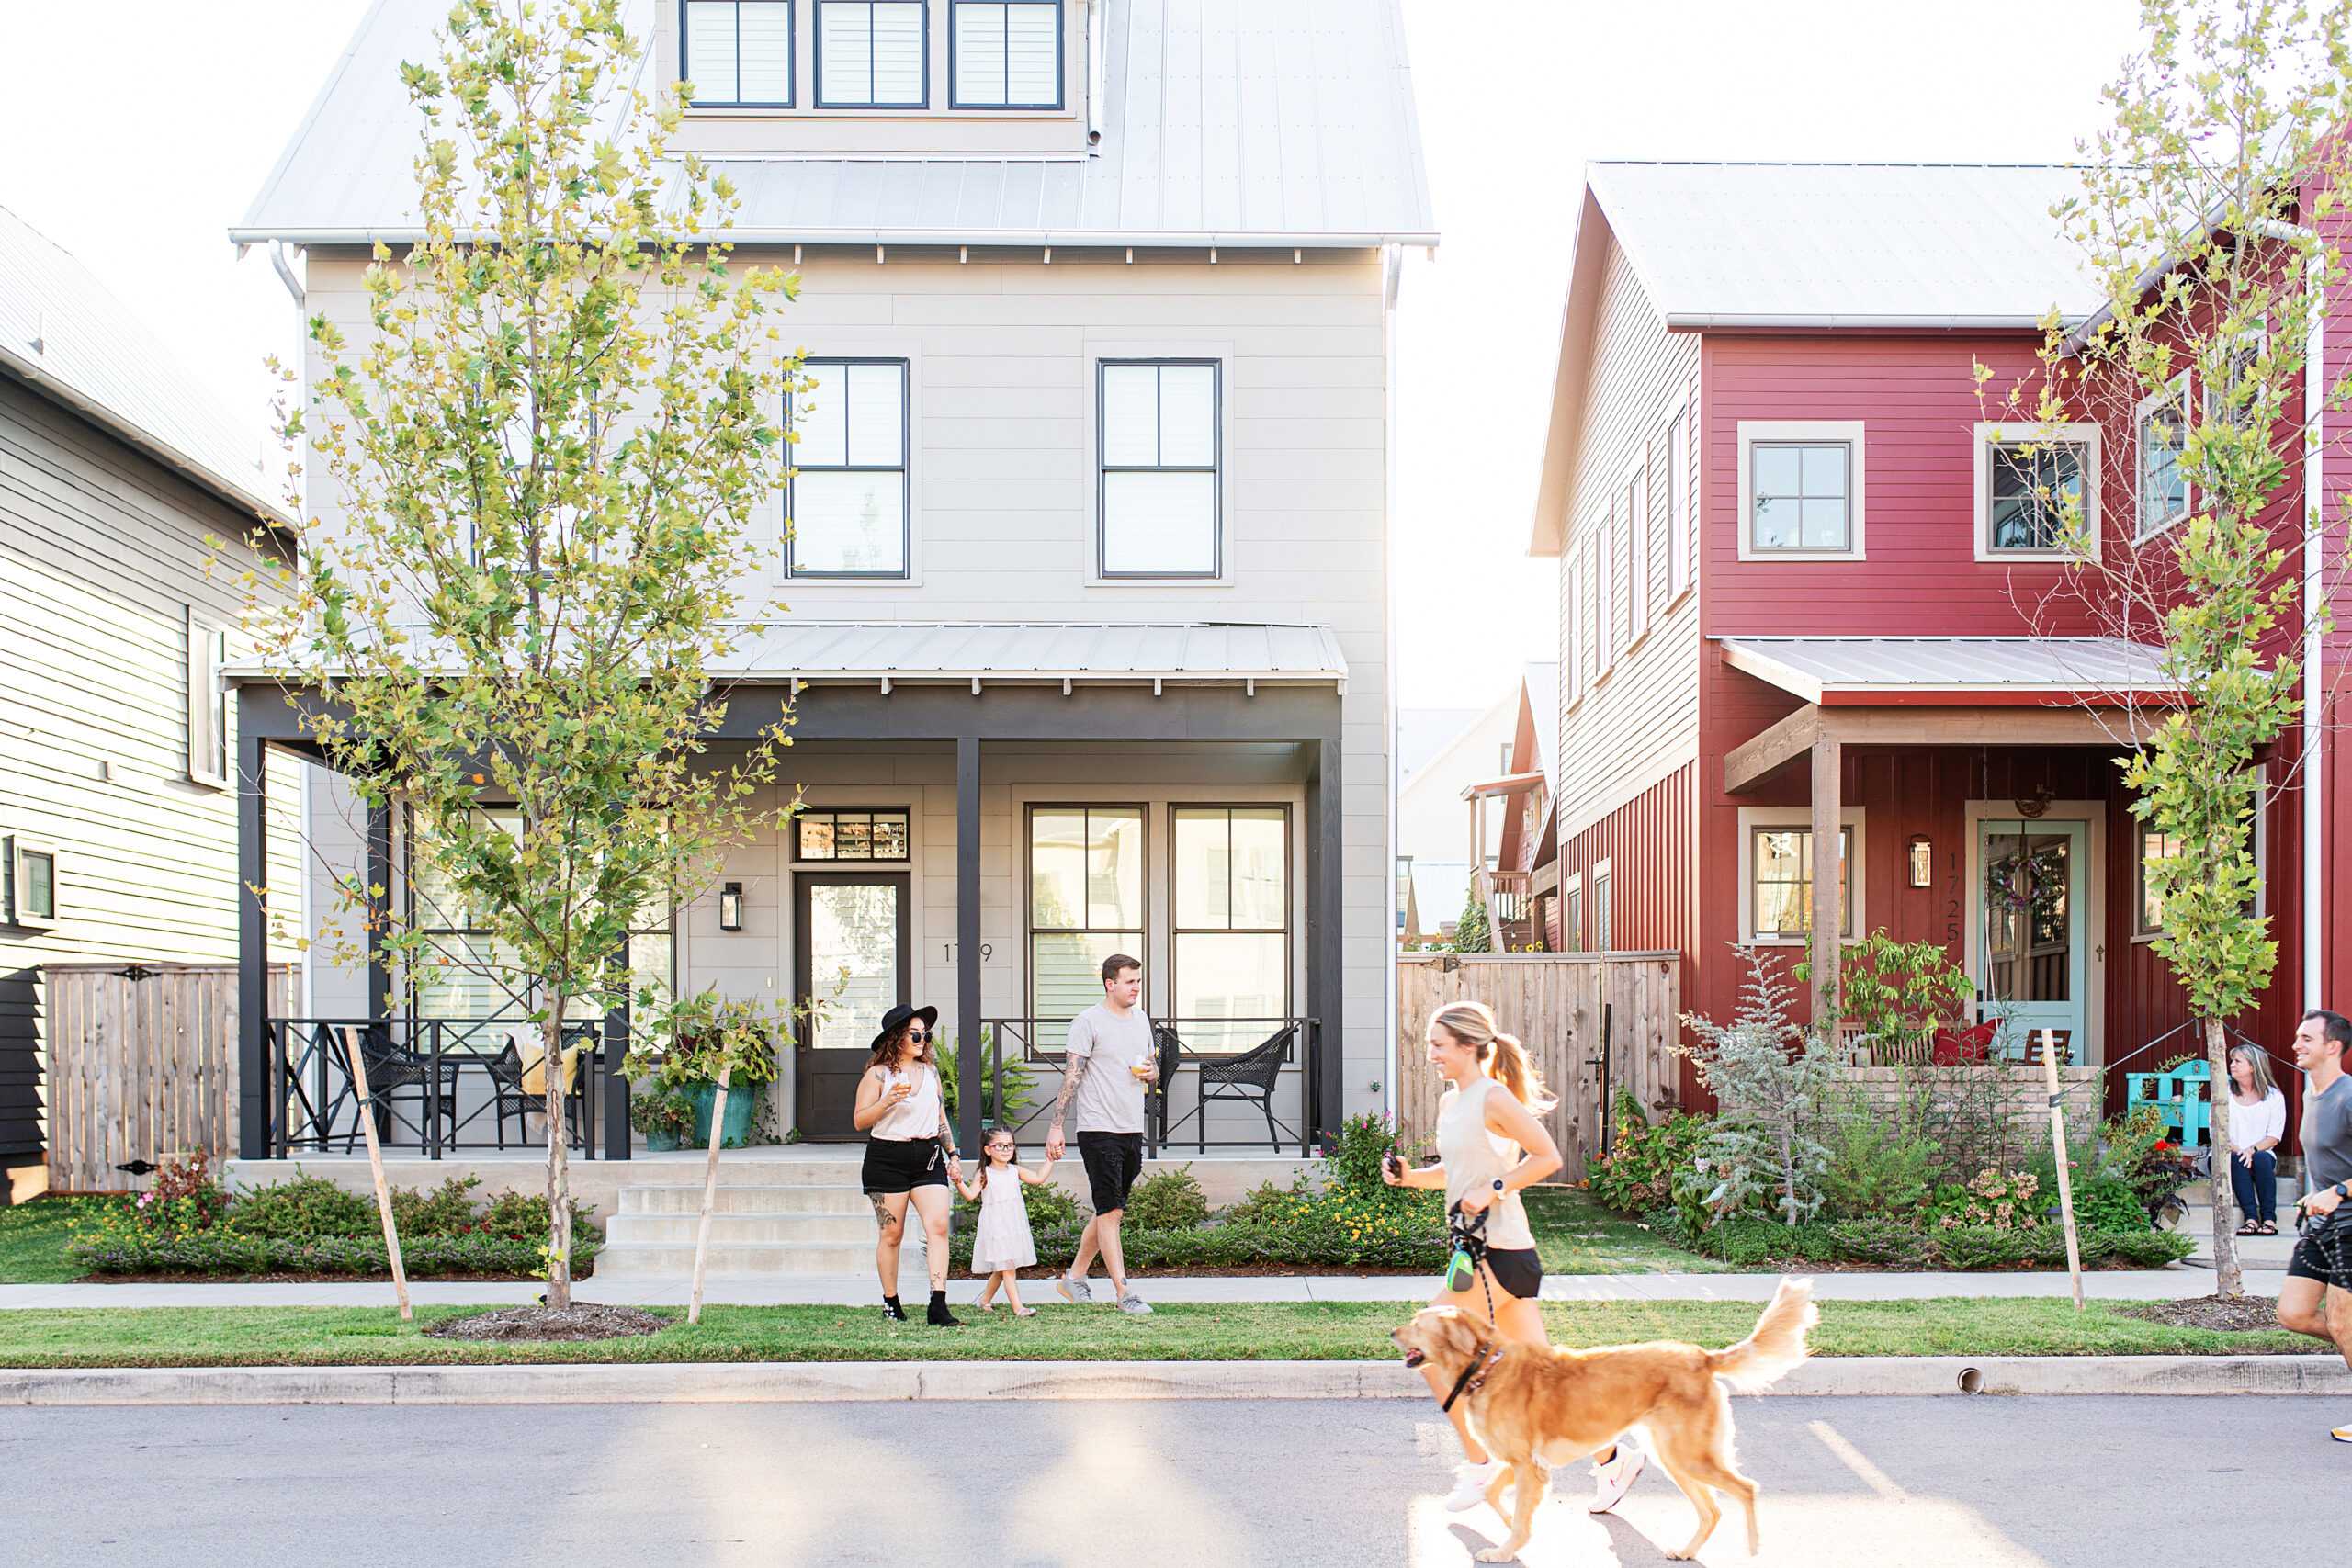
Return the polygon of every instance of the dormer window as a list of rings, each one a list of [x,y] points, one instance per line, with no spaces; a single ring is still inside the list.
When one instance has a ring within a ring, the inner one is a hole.
[[[820,108],[921,108],[928,106],[926,0],[817,0],[817,104]]]
[[[1058,109],[1063,107],[1062,23],[1060,0],[951,0],[951,107],[959,109]]]
[[[682,75],[695,86],[695,107],[793,107],[793,0],[681,0]]]

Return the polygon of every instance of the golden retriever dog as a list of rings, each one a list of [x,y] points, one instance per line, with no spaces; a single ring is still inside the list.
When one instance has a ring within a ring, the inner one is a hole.
[[[1782,1280],[1750,1336],[1723,1351],[1668,1341],[1580,1350],[1501,1341],[1484,1321],[1449,1305],[1426,1308],[1392,1336],[1409,1369],[1430,1365],[1451,1378],[1455,1398],[1466,1401],[1467,1425],[1489,1454],[1503,1463],[1487,1496],[1499,1514],[1505,1487],[1517,1491],[1508,1540],[1477,1554],[1485,1562],[1511,1561],[1526,1544],[1552,1466],[1594,1455],[1637,1424],[1647,1428],[1657,1460],[1698,1510],[1697,1532],[1673,1558],[1685,1561],[1699,1552],[1723,1517],[1713,1490],[1727,1492],[1746,1509],[1748,1551],[1758,1551],[1757,1484],[1734,1468],[1734,1427],[1727,1389],[1756,1393],[1787,1374],[1807,1357],[1806,1335],[1819,1321],[1808,1280]]]

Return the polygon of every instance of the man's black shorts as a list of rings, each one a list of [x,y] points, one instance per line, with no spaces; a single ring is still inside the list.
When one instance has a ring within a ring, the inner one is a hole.
[[[2334,1247],[2326,1247],[2311,1237],[2298,1242],[2291,1254],[2286,1271],[2289,1278],[2307,1279],[2345,1290],[2352,1290],[2352,1269],[2339,1269],[2330,1267],[2331,1261],[2341,1261],[2344,1258],[2344,1244],[2340,1242]]]
[[[1142,1162],[1142,1136],[1140,1133],[1080,1132],[1075,1140],[1090,1182],[1091,1206],[1098,1214],[1124,1211],[1130,1190],[1140,1174]]]

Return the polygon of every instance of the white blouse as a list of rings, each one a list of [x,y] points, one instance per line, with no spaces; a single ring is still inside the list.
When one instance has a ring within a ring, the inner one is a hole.
[[[917,1064],[912,1069],[890,1068],[883,1070],[885,1089],[899,1082],[911,1082],[914,1090],[904,1101],[879,1119],[870,1130],[870,1137],[890,1141],[910,1141],[937,1137],[943,1121],[943,1105],[937,1071],[927,1064]]]
[[[2249,1149],[2265,1138],[2282,1140],[2286,1130],[2287,1104],[2282,1092],[2274,1087],[2261,1102],[2249,1105],[2238,1100],[2233,1091],[2230,1101],[2229,1136],[2232,1148]]]

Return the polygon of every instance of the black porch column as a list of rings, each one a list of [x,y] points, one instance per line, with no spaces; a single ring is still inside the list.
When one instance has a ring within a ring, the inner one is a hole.
[[[956,830],[957,1075],[960,1089],[956,1133],[959,1147],[978,1158],[982,1110],[984,1061],[981,1046],[981,1030],[980,740],[967,734],[956,740],[957,813]]]
[[[1343,974],[1341,847],[1341,748],[1337,739],[1307,742],[1308,784],[1306,802],[1307,898],[1307,1011],[1317,1021],[1313,1038],[1315,1055],[1307,1075],[1313,1096],[1306,1129],[1309,1142],[1317,1132],[1337,1133],[1342,1121],[1344,1036],[1342,1027]]]
[[[270,1152],[272,1086],[267,1046],[269,998],[268,942],[266,905],[260,892],[267,883],[266,821],[266,744],[256,723],[246,722],[255,694],[251,688],[240,688],[235,767],[238,865],[236,894],[238,959],[239,1158],[266,1158]]]
[[[392,813],[389,804],[368,806],[366,847],[368,890],[368,1016],[372,1020],[389,1020],[392,1013],[390,968],[383,946],[388,928],[392,887]]]
[[[604,1159],[628,1159],[633,1157],[629,1122],[629,1084],[621,1066],[630,1041],[631,995],[625,990],[616,1006],[606,1012],[604,1019],[602,1062],[605,1080],[596,1088],[604,1116],[603,1146],[596,1152]],[[623,973],[632,976],[629,944],[625,939],[616,959]]]

